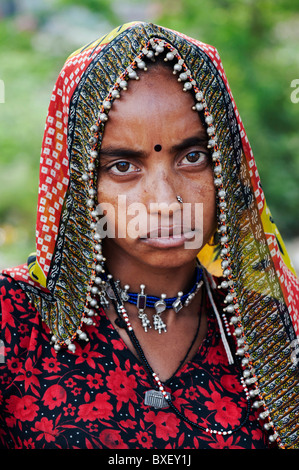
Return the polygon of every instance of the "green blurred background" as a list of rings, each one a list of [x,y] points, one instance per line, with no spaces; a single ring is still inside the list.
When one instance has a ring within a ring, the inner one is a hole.
[[[297,79],[299,83],[299,0],[110,0],[0,0],[0,268],[25,262],[28,254],[35,249],[35,226],[40,150],[46,114],[54,82],[66,58],[72,51],[106,33],[116,26],[125,22],[136,20],[150,21],[178,30],[217,47],[223,62],[230,85],[254,152],[266,197],[274,218],[287,244],[298,273],[299,256],[299,104],[291,100],[293,89],[290,84]]]

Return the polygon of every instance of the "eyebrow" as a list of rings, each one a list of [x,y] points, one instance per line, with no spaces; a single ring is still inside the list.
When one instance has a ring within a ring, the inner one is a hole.
[[[136,159],[143,158],[147,157],[147,153],[141,150],[135,150],[126,148],[118,147],[120,148],[110,146],[100,150],[100,156],[107,157],[130,158]],[[195,146],[207,145],[208,139],[207,135],[203,132],[201,136],[196,135],[196,136],[189,137],[185,139],[179,143],[175,145],[170,148],[171,154],[185,149],[190,147]]]

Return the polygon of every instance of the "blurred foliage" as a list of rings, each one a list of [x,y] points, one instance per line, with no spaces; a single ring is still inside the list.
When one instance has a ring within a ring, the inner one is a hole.
[[[255,156],[266,196],[274,217],[283,236],[287,239],[299,237],[299,105],[291,102],[291,81],[299,77],[299,0],[162,0],[158,1],[116,0],[45,0],[34,4],[39,6],[30,11],[30,21],[23,8],[21,18],[16,15],[0,18],[0,78],[5,84],[5,103],[0,104],[0,227],[0,250],[2,243],[1,264],[6,258],[15,262],[24,262],[28,252],[34,250],[34,241],[40,148],[48,104],[56,77],[67,55],[79,46],[60,39],[54,43],[46,26],[53,15],[68,12],[68,8],[81,7],[92,12],[93,22],[87,23],[85,28],[94,31],[93,39],[101,35],[101,26],[94,28],[97,18],[105,19],[111,29],[123,22],[137,19],[154,22],[185,33],[217,47]],[[128,4],[130,18],[122,16],[124,4]],[[135,10],[139,13],[143,4],[144,17],[135,17]],[[43,45],[39,33],[42,28],[45,32],[43,41],[50,44]],[[44,2],[47,8],[40,8]]]

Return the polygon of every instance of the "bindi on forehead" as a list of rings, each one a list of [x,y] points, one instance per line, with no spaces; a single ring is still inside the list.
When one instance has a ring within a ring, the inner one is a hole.
[[[159,144],[158,144],[154,146],[154,150],[157,152],[160,152],[162,150],[162,146]]]

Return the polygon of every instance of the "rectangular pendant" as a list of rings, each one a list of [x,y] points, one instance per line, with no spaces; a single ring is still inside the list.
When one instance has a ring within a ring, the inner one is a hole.
[[[144,310],[146,306],[146,300],[147,296],[144,294],[138,294],[137,301],[137,309],[140,310]]]
[[[170,406],[162,393],[162,392],[155,390],[148,390],[150,391],[146,391],[145,396],[144,403],[145,405],[154,407],[156,409],[160,409],[167,408]],[[167,396],[170,398],[171,397],[170,393],[167,392]]]

